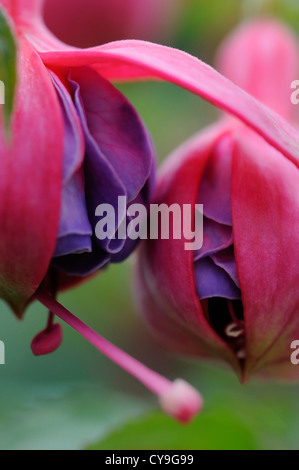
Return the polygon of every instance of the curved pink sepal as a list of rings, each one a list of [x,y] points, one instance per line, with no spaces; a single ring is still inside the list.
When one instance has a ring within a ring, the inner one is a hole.
[[[237,117],[257,132],[298,166],[299,166],[299,132],[276,113],[249,95],[206,64],[186,53],[175,49],[151,43],[140,41],[120,41],[85,50],[72,50],[41,52],[43,62],[50,67],[76,67],[86,65],[92,66],[104,77],[113,80],[161,79],[171,82],[184,88]]]
[[[280,154],[273,148],[265,143],[259,136],[244,128],[237,135],[232,170],[232,211],[235,253],[244,311],[246,340],[246,356],[244,376],[245,380],[253,374],[261,372],[279,376],[280,372],[275,368],[275,364],[284,365],[284,376],[299,376],[299,369],[294,368],[290,361],[290,346],[293,340],[298,339],[299,329],[299,216],[299,172],[292,163],[282,159]]]
[[[171,238],[164,241],[160,236],[158,240],[150,239],[140,247],[135,291],[141,314],[154,334],[165,347],[188,355],[218,359],[226,359],[240,376],[240,365],[233,352],[224,340],[213,330],[204,314],[196,291],[194,275],[193,256],[194,252],[185,250],[185,238],[175,239]],[[199,184],[207,161],[218,140],[227,132],[227,128],[221,123],[211,127],[182,146],[166,163],[163,169],[154,200],[156,204],[165,203],[169,207],[173,204],[179,204],[182,208],[184,204],[194,205],[197,201]]]
[[[61,114],[55,92],[48,74],[39,57],[26,40],[19,40],[18,81],[12,125],[12,140],[8,147],[2,132],[0,139],[1,166],[0,183],[0,224],[1,228],[0,247],[0,294],[11,306],[20,315],[26,303],[38,287],[47,271],[55,246],[60,206],[61,188],[61,177],[63,134]]]

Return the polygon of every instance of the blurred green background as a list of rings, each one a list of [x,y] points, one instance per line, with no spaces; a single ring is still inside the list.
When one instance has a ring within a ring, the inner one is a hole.
[[[46,325],[47,310],[37,304],[32,305],[21,323],[15,319],[5,304],[1,302],[0,338],[6,344],[6,365],[0,367],[0,449],[151,449],[299,449],[299,385],[256,382],[241,386],[232,372],[211,365],[176,357],[161,349],[146,330],[134,307],[130,274],[134,264],[134,257],[127,262],[110,267],[87,283],[59,297],[62,303],[105,337],[169,378],[183,377],[199,388],[205,399],[205,407],[201,415],[189,426],[180,426],[159,412],[155,399],[134,380],[109,361],[68,327],[64,325],[64,343],[52,356],[36,358],[31,355],[30,344],[32,337]],[[186,0],[172,37],[167,40],[167,44],[183,49],[210,63],[221,39],[242,19],[261,10],[269,12],[284,20],[299,33],[299,5],[296,0],[263,2],[231,0]],[[134,104],[153,136],[160,162],[181,142],[217,118],[217,111],[201,100],[171,85],[163,83],[122,84],[119,88]]]

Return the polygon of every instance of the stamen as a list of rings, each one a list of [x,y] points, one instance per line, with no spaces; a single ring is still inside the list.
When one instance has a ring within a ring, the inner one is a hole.
[[[53,312],[49,311],[48,317],[47,330],[51,330],[52,327],[54,323],[55,314],[54,316]]]
[[[47,355],[57,350],[60,346],[62,342],[63,337],[63,333],[62,329],[60,325],[54,323],[55,316],[53,312],[49,311],[48,318],[47,327],[39,333],[34,337],[31,343],[31,350],[35,356]],[[50,287],[52,295],[55,296],[56,294],[56,274],[53,272],[49,278],[48,283]]]
[[[233,338],[237,338],[244,334],[244,329],[245,328],[241,327],[234,322],[231,322],[225,329],[225,333],[228,337]]]
[[[238,318],[237,317],[235,313],[232,301],[228,299],[227,302],[228,307],[230,315],[234,322],[235,323],[241,328],[244,328],[244,322]]]
[[[246,358],[246,354],[245,349],[240,349],[236,354],[237,358],[241,360],[244,360]]]
[[[197,390],[183,380],[176,380],[172,382],[158,374],[127,354],[99,335],[60,304],[52,297],[43,290],[38,290],[34,297],[58,317],[65,322],[85,338],[99,350],[114,362],[142,383],[146,387],[159,397],[160,404],[164,412],[181,422],[188,422],[202,409],[203,403],[203,399]]]

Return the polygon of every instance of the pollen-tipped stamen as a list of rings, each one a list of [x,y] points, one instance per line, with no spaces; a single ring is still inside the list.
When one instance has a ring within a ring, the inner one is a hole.
[[[58,317],[70,326],[85,338],[99,350],[114,362],[142,383],[146,387],[159,397],[159,401],[163,411],[179,421],[184,422],[190,421],[201,409],[203,405],[203,401],[201,396],[196,389],[183,380],[179,379],[172,382],[158,374],[124,352],[102,337],[71,313],[46,292],[43,290],[38,290],[34,297],[41,303]]]

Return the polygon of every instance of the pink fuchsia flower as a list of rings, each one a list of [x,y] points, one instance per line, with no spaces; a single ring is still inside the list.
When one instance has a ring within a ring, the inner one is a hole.
[[[2,161],[2,170],[0,182],[0,223],[3,235],[0,241],[0,294],[20,316],[28,303],[35,297],[51,311],[48,326],[33,342],[32,347],[35,354],[44,354],[56,348],[61,340],[61,330],[52,323],[54,315],[63,319],[108,356],[134,375],[159,396],[165,411],[182,420],[189,420],[201,408],[201,397],[189,386],[181,382],[171,383],[138,363],[101,338],[54,300],[56,291],[74,283],[90,274],[111,260],[116,251],[119,261],[131,248],[121,244],[111,253],[109,240],[99,247],[94,239],[93,204],[110,201],[125,191],[132,203],[136,197],[147,199],[152,165],[152,152],[147,135],[136,113],[128,102],[111,85],[110,80],[158,78],[170,81],[202,96],[240,118],[280,150],[282,162],[286,158],[298,165],[299,157],[299,138],[297,132],[283,119],[259,103],[205,64],[182,52],[146,42],[134,41],[123,41],[85,50],[76,49],[59,42],[44,26],[41,16],[42,2],[37,0],[0,0],[10,19],[18,47],[18,82],[12,124],[12,142],[8,148],[2,134],[0,142]]]
[[[298,378],[299,372],[290,362],[290,345],[299,335],[299,166],[284,158],[276,145],[272,146],[246,125],[226,115],[220,121],[181,146],[167,161],[162,171],[155,197],[155,203],[203,204],[203,247],[196,252],[184,251],[184,240],[151,240],[144,243],[140,254],[137,284],[141,313],[158,339],[172,350],[194,356],[228,361],[244,382],[254,374],[284,378]],[[285,27],[275,22],[263,20],[242,25],[223,43],[218,56],[218,61],[224,73],[236,83],[291,121],[294,115],[294,108],[290,100],[290,85],[298,71],[298,49],[296,40]]]
[[[113,240],[113,232],[102,241],[94,236],[96,221],[95,211],[99,204],[108,203],[117,209],[119,196],[126,198],[128,206],[136,200],[147,205],[154,172],[154,153],[150,139],[137,113],[129,102],[106,80],[90,67],[74,67],[55,70],[43,64],[37,50],[26,37],[36,27],[38,37],[55,47],[65,47],[44,30],[44,35],[37,16],[42,3],[37,1],[25,2],[12,1],[3,3],[15,24],[15,34],[18,45],[18,95],[16,99],[15,120],[13,127],[14,142],[21,147],[8,149],[13,155],[22,151],[23,165],[21,158],[17,160],[18,169],[13,172],[20,179],[15,179],[13,191],[6,193],[6,207],[16,206],[19,224],[14,228],[8,227],[9,239],[3,242],[3,255],[5,288],[2,295],[19,314],[51,267],[47,280],[51,290],[57,290],[61,283],[75,282],[74,277],[82,278],[94,273],[110,262],[120,262],[132,252],[136,244],[127,239]],[[26,230],[24,239],[28,265],[29,277],[18,284],[16,280],[21,265],[16,261],[24,248],[16,233],[22,226]],[[40,175],[37,184],[33,185],[30,178],[24,179],[24,168],[31,170],[33,175]],[[126,217],[126,207],[123,207],[116,224],[116,231]],[[33,111],[39,117],[36,129],[31,131]],[[4,214],[6,224],[15,225],[14,218]],[[18,140],[22,130],[22,140],[29,143],[25,149]],[[37,235],[34,243],[33,233]]]
[[[80,47],[89,47],[115,40],[130,38],[148,40],[158,40],[165,39],[172,31],[178,18],[182,0],[108,0],[63,0],[45,0],[44,15],[46,24],[55,35],[65,42]]]

